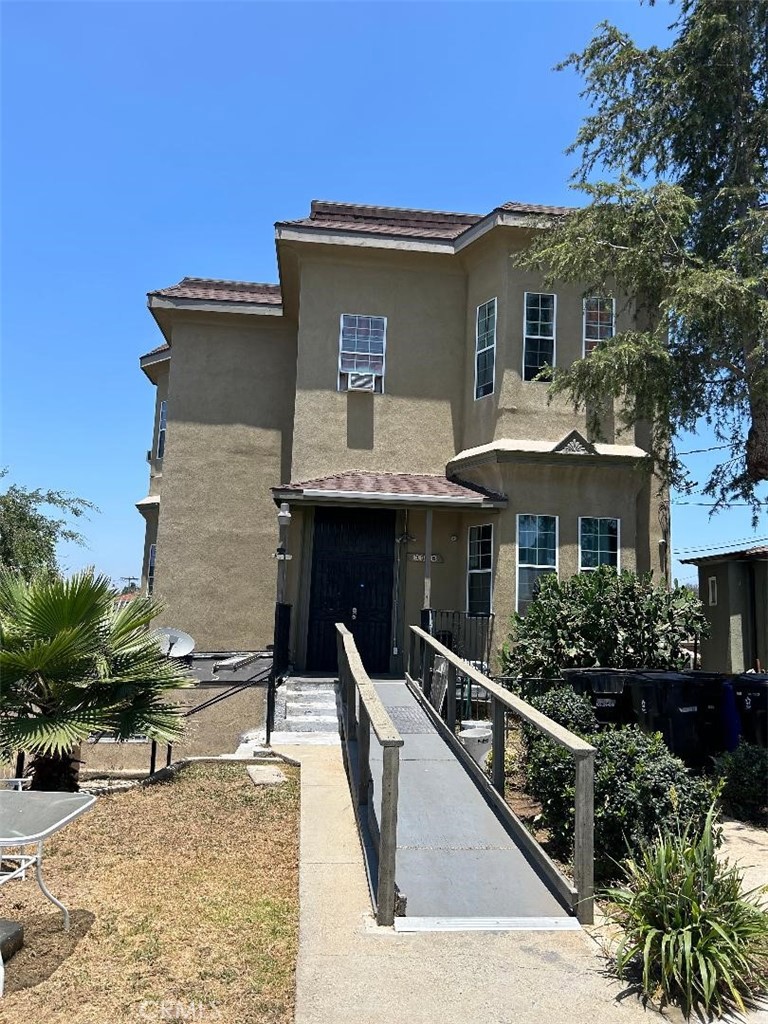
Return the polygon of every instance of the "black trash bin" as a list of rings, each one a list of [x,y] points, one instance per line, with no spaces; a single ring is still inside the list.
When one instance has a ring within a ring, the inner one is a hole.
[[[682,759],[689,767],[699,767],[705,763],[707,755],[703,748],[699,728],[699,707],[701,700],[700,686],[681,672],[647,671],[632,676],[631,687],[633,704],[638,723],[644,731],[661,733],[670,751]]]
[[[768,747],[768,673],[744,673],[734,677],[733,684],[736,705],[740,720],[742,737],[747,743]]]
[[[632,670],[604,668],[575,668],[563,670],[563,675],[575,692],[589,697],[596,717],[601,726],[634,724],[635,720],[629,679],[633,674]]]
[[[683,674],[690,679],[699,692],[698,726],[703,752],[706,756],[715,756],[735,749],[738,744],[740,732],[740,723],[731,676],[721,673],[697,671],[687,671]]]

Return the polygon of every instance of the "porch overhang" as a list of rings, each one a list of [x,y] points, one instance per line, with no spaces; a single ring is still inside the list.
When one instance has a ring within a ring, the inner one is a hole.
[[[272,488],[273,497],[276,503],[286,502],[299,505],[351,505],[399,508],[424,507],[435,509],[501,509],[507,506],[506,496],[454,478],[417,474],[351,472],[300,482],[293,482]]]

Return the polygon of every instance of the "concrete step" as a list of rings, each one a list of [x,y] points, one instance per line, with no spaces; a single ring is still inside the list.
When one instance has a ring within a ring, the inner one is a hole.
[[[293,745],[331,745],[340,743],[340,738],[338,732],[322,731],[300,732],[276,731],[271,734],[271,742],[274,746]]]

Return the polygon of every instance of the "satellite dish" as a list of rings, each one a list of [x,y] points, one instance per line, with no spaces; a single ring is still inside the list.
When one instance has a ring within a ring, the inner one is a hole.
[[[162,652],[169,657],[180,658],[191,654],[195,647],[195,641],[190,635],[178,629],[170,627],[163,627],[155,630],[155,636]]]

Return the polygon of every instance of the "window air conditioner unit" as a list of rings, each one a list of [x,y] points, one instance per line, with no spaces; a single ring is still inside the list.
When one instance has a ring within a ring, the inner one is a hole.
[[[371,373],[350,373],[348,377],[348,390],[353,391],[360,391],[373,392],[375,389],[375,374]]]

